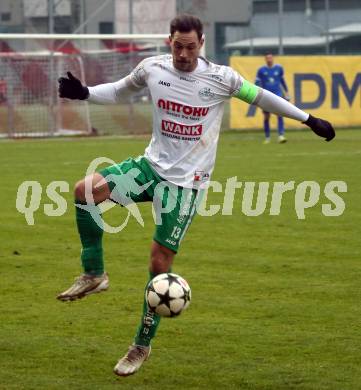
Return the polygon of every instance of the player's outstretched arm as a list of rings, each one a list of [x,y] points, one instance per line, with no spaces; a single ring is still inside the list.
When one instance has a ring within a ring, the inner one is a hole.
[[[267,112],[297,120],[307,125],[319,136],[325,138],[326,142],[332,140],[335,136],[335,131],[330,123],[322,119],[313,117],[313,116],[301,110],[289,102],[282,98],[245,80],[243,80],[241,87],[232,95],[250,104],[255,104]]]
[[[100,84],[92,87],[83,86],[79,80],[69,72],[67,72],[68,78],[64,77],[60,77],[58,80],[59,84],[59,97],[73,99],[85,100],[86,99],[94,103],[103,104],[113,104],[118,102],[121,96],[128,94],[132,94],[141,88],[135,86],[131,81],[130,76],[128,76],[118,81],[111,83]]]
[[[79,79],[73,76],[71,72],[67,72],[67,77],[61,77],[58,79],[59,87],[58,86],[59,97],[64,98],[84,100],[88,98],[89,94],[89,91],[87,87],[82,85]]]
[[[255,100],[254,104],[256,104],[265,111],[300,121],[310,127],[313,132],[327,141],[331,141],[335,136],[335,132],[332,125],[329,122],[319,118],[316,118],[309,114],[301,110],[289,102],[266,90],[260,89]]]

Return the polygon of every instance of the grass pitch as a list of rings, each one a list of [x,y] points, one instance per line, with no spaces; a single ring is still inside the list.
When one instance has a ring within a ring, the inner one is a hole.
[[[146,281],[150,242],[154,230],[149,203],[139,206],[146,224],[142,229],[133,218],[121,234],[106,234],[104,241],[106,268],[111,278],[111,290],[70,304],[55,301],[56,294],[69,286],[80,272],[78,239],[75,226],[71,192],[62,194],[67,200],[68,208],[62,217],[49,217],[44,214],[44,204],[53,202],[46,195],[46,185],[55,180],[67,181],[71,186],[83,176],[90,161],[96,157],[105,156],[119,162],[128,156],[142,154],[148,140],[110,138],[10,141],[0,141],[0,158],[2,171],[0,199],[1,209],[0,389],[244,389],[273,390],[308,389],[317,390],[361,389],[361,335],[360,192],[361,134],[359,130],[339,131],[335,141],[326,143],[309,132],[288,132],[289,143],[262,145],[262,133],[222,133],[213,179],[223,184],[223,193],[210,193],[207,204],[222,204],[226,179],[235,176],[243,182],[310,181],[319,183],[321,192],[318,204],[305,211],[306,219],[298,220],[295,210],[295,190],[284,194],[280,216],[269,216],[270,194],[265,212],[257,217],[247,217],[241,210],[243,188],[236,191],[233,215],[226,216],[219,213],[212,217],[196,217],[177,256],[173,271],[185,277],[192,287],[193,299],[189,309],[178,318],[162,320],[150,359],[134,377],[118,378],[112,374],[112,368],[131,342],[140,318],[143,289]],[[39,181],[43,189],[40,207],[34,214],[35,226],[29,226],[15,207],[18,186],[25,180]],[[322,190],[331,179],[347,182],[348,193],[339,194],[347,206],[340,217],[327,217],[322,214],[322,204],[330,203]],[[115,225],[124,220],[125,210],[115,206],[107,215],[107,221]]]

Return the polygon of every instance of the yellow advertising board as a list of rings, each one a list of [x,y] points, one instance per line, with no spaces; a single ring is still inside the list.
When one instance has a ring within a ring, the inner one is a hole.
[[[301,109],[311,114],[328,120],[337,127],[361,126],[361,56],[275,56],[275,62],[283,66],[285,78],[291,98],[291,102]],[[243,102],[237,99],[231,99],[230,124],[231,128],[248,129],[263,127],[263,117],[261,109]],[[258,68],[266,64],[263,57],[247,57],[233,56],[230,61],[230,66],[237,71],[250,82],[254,82]],[[298,122],[290,119],[285,119],[286,128],[298,128],[304,126]],[[272,114],[271,126],[276,127],[276,118]]]

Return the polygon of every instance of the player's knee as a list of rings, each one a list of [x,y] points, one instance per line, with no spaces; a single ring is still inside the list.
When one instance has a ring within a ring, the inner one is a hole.
[[[85,200],[85,182],[84,180],[80,180],[75,184],[74,191],[74,195],[75,199],[84,202]]]
[[[74,193],[75,199],[83,202],[99,204],[105,200],[110,198],[110,190],[108,185],[104,178],[100,174],[96,173],[94,175],[90,175],[81,180],[77,182],[74,189]]]

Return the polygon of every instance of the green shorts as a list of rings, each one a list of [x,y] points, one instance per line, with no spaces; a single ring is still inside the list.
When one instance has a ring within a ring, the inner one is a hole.
[[[149,163],[145,157],[141,156],[135,159],[130,158],[120,163],[107,167],[99,172],[106,180],[109,186],[112,200],[124,206],[131,203],[146,202],[153,202],[156,227],[155,233],[153,239],[160,244],[170,249],[176,253],[183,238],[195,215],[198,193],[197,189],[187,189],[168,182],[157,174],[151,167]]]

